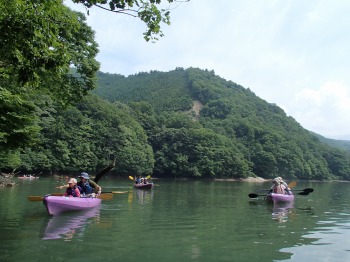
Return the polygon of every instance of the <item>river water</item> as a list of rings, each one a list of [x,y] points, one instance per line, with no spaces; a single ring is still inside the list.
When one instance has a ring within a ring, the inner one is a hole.
[[[263,199],[249,199],[248,194],[253,192],[261,194],[260,189],[269,189],[270,183],[223,182],[164,180],[155,180],[155,187],[150,190],[133,189],[131,180],[117,180],[102,178],[100,184],[104,191],[120,191],[126,193],[114,194],[113,200],[103,201],[101,207],[87,212],[77,212],[52,217],[48,216],[42,202],[29,202],[26,196],[41,195],[59,191],[54,188],[64,182],[46,178],[30,181],[20,181],[18,186],[11,188],[0,188],[0,261],[121,261],[166,262],[207,261],[299,261],[350,261],[350,218],[349,183],[342,182],[298,182],[294,189],[314,188],[314,192],[306,196],[296,195],[294,205],[278,207],[266,203]]]

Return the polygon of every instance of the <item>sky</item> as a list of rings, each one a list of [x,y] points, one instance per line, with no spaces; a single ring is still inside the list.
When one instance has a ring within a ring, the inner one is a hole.
[[[147,28],[141,20],[126,15],[116,14],[95,7],[90,9],[87,22],[95,32],[95,38],[99,45],[100,52],[96,58],[101,64],[100,71],[119,74],[126,76],[153,70],[167,72],[179,67],[187,68],[191,67],[212,70],[219,76],[248,88],[258,96],[270,103],[276,104],[305,128],[328,138],[350,140],[350,122],[348,118],[350,114],[350,26],[350,0],[266,0],[254,1],[232,0],[190,0],[189,2],[175,3],[162,7],[170,7],[171,25],[162,24],[163,36],[156,43],[146,42],[142,37]],[[65,0],[66,4],[73,9],[87,14],[83,6]]]

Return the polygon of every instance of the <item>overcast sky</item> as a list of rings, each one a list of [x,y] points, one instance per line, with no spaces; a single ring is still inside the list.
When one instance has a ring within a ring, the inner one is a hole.
[[[270,103],[275,103],[307,129],[329,138],[350,140],[350,14],[350,0],[266,0],[254,1],[232,0],[192,0],[185,3],[171,5],[171,26],[162,25],[162,30],[165,35],[157,43],[146,42],[143,38],[143,32],[147,29],[139,19],[124,15],[119,15],[96,8],[90,9],[90,14],[87,18],[88,23],[96,33],[96,39],[99,45],[100,52],[96,59],[101,63],[101,71],[105,72],[121,74],[126,76],[152,70],[170,71],[178,67],[196,67],[215,71],[218,76],[249,88],[258,96]],[[67,4],[75,9],[86,13],[84,8],[67,0]]]

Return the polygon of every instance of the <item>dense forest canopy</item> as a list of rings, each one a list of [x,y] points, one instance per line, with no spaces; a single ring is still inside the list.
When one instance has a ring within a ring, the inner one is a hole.
[[[152,71],[148,73],[141,73],[127,77],[115,74],[98,73],[98,86],[94,93],[112,102],[122,102],[136,109],[136,116],[147,133],[155,155],[155,167],[154,174],[158,176],[167,176],[171,174],[175,176],[216,177],[243,177],[254,175],[269,178],[279,175],[286,177],[304,179],[349,179],[350,170],[349,168],[350,158],[348,153],[338,148],[330,147],[320,141],[318,137],[306,130],[291,117],[288,117],[282,109],[261,99],[249,90],[231,81],[224,80],[211,71],[194,68],[185,69],[179,68],[169,72]],[[196,108],[199,104],[199,114]],[[143,106],[136,107],[137,103]]]
[[[94,33],[91,28],[87,26],[85,17],[82,13],[75,12],[64,6],[60,0],[44,1],[36,0],[20,0],[6,1],[1,0],[0,5],[0,109],[2,113],[0,125],[0,149],[14,154],[26,146],[35,144],[40,130],[39,121],[40,110],[50,110],[50,99],[63,106],[74,104],[79,101],[91,90],[96,87],[96,73],[99,68],[99,63],[94,59],[98,51],[97,44],[94,40]],[[71,68],[75,68],[75,74],[71,73]]]
[[[269,178],[279,175],[287,178],[328,180],[335,179],[349,179],[350,156],[348,152],[322,143],[317,136],[304,129],[292,117],[288,117],[282,109],[261,99],[249,90],[231,81],[224,80],[211,71],[194,68],[178,68],[169,72],[157,72],[141,73],[127,77],[116,74],[98,72],[98,88],[77,104],[65,108],[47,97],[45,110],[39,111],[40,136],[34,147],[26,147],[10,161],[2,153],[0,160],[2,168],[12,168],[16,167],[24,172],[42,172],[46,174],[63,173],[75,173],[82,169],[93,172],[108,164],[110,160],[116,158],[117,162],[113,174],[123,176],[140,174],[161,177],[220,178],[242,178],[250,176]]]

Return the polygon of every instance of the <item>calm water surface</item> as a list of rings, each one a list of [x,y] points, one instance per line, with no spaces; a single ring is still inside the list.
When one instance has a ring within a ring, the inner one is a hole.
[[[0,261],[141,261],[145,262],[152,261],[260,261],[350,261],[350,220],[349,183],[331,182],[298,182],[294,189],[314,188],[314,192],[307,196],[297,196],[293,206],[274,207],[260,199],[250,199],[247,194],[271,187],[269,183],[219,182],[159,180],[154,181],[157,185],[151,190],[134,190],[130,180],[113,180],[104,178],[99,182],[105,191],[129,191],[123,194],[115,194],[112,201],[103,201],[101,207],[87,212],[79,212],[53,217],[48,216],[42,202],[28,202],[27,195],[44,195],[51,192],[58,192],[55,188],[60,182],[47,178],[42,178],[34,181],[20,181],[17,187],[0,189],[0,239]]]

